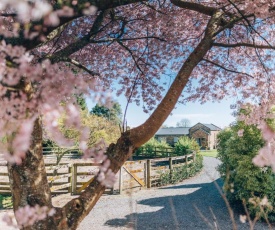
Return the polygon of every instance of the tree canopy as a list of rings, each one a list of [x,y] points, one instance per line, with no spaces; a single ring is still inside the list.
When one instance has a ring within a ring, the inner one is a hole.
[[[121,105],[117,102],[113,102],[115,103],[110,103],[112,104],[111,108],[105,107],[107,106],[96,104],[89,113],[102,117],[106,118],[108,120],[113,122],[113,123],[118,125],[122,123],[122,114]]]
[[[50,215],[44,220],[39,219],[28,229],[75,229],[93,207],[115,174],[136,148],[148,141],[155,133],[169,115],[178,101],[184,102],[197,100],[203,103],[208,100],[220,100],[227,96],[237,97],[237,107],[248,101],[251,112],[246,116],[240,117],[247,122],[259,124],[268,145],[261,151],[259,157],[254,160],[258,165],[275,165],[274,150],[274,132],[265,121],[274,117],[272,110],[274,98],[274,29],[275,9],[274,2],[270,0],[256,0],[240,1],[236,0],[198,1],[173,0],[169,1],[108,0],[96,1],[77,0],[71,1],[48,1],[2,0],[0,6],[1,38],[0,49],[0,94],[1,98],[0,125],[1,151],[9,162],[9,172],[17,221],[22,226],[30,222],[22,223],[21,212],[26,207],[44,206]],[[58,120],[63,113],[69,114],[64,121],[64,125],[83,131],[80,136],[81,148],[86,155],[93,156],[103,164],[97,177],[80,195],[53,213],[50,192],[44,166],[41,147],[42,141],[42,125],[52,136],[55,141],[63,145],[71,144],[58,128]],[[108,94],[111,89],[119,95],[125,95],[130,103],[142,105],[144,111],[150,112],[149,118],[141,125],[130,130],[124,128],[120,138],[108,147],[105,155],[104,150],[90,149],[87,144],[89,137],[80,121],[80,113],[74,95],[90,96],[98,103],[103,105],[109,102]],[[26,180],[37,182],[30,185]]]

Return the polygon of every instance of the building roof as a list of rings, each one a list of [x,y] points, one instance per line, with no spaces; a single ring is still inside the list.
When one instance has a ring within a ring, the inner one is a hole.
[[[170,127],[168,128],[163,128],[159,129],[155,135],[160,135],[165,136],[174,135],[172,136],[179,135],[188,135],[189,133],[189,129],[192,127]],[[201,124],[203,125],[210,129],[210,131],[219,131],[222,129],[212,124]]]
[[[207,127],[212,131],[219,131],[222,129],[220,128],[219,127],[212,124],[202,124]]]
[[[190,127],[172,127],[168,128],[163,128],[159,129],[155,135],[188,135],[189,133],[189,131]]]

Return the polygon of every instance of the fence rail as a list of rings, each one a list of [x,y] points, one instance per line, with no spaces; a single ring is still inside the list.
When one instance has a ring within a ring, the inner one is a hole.
[[[178,155],[175,153],[175,149],[171,147],[167,148],[161,147],[140,147],[134,152],[133,157],[137,159],[146,158],[151,158],[168,157],[173,157]],[[192,150],[186,149],[186,155],[189,154],[190,154],[194,151]]]
[[[116,175],[117,181],[112,189],[106,190],[106,193],[120,193],[135,189],[148,188],[159,185],[160,175],[165,172],[169,171],[172,172],[173,168],[179,167],[184,165],[188,165],[194,161],[196,156],[195,151],[194,153],[183,156],[161,158],[133,161],[127,161]],[[48,180],[52,194],[70,193],[73,195],[79,194],[83,190],[93,181],[98,172],[99,163],[79,162],[81,163],[61,163],[58,165],[51,163],[45,163]],[[1,182],[0,183],[0,194],[10,194],[10,188],[8,176],[8,173],[1,170],[0,175]],[[1,167],[7,167],[2,165]]]

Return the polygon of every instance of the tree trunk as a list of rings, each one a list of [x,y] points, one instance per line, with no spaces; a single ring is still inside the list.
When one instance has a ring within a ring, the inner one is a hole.
[[[42,151],[42,126],[41,119],[40,117],[35,120],[32,136],[31,144],[25,158],[20,165],[12,164],[8,164],[8,171],[12,195],[13,203],[13,207],[14,211],[21,207],[28,205],[33,206],[37,205],[42,206],[52,207],[51,194],[47,179],[43,156]],[[30,228],[22,228],[25,229],[48,229],[43,227],[46,224],[42,221],[37,223]]]
[[[67,203],[61,210],[57,210],[56,216],[54,216],[56,223],[49,227],[48,229],[55,230],[62,230],[67,229],[74,230],[92,209],[105,190],[105,187],[101,185],[96,178],[93,181],[78,198],[76,198]],[[135,149],[135,145],[129,140],[131,130],[122,134],[118,140],[116,144],[111,144],[108,148],[106,153],[111,162],[110,169],[115,173],[117,173],[126,160],[130,157]]]

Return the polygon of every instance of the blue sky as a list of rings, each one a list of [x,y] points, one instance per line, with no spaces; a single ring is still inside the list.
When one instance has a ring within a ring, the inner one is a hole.
[[[220,102],[214,102],[216,103],[209,102],[202,105],[199,103],[189,103],[185,105],[178,104],[176,109],[174,109],[171,115],[167,119],[164,123],[168,126],[176,126],[176,123],[185,117],[191,121],[191,125],[194,125],[199,122],[204,123],[211,123],[220,127],[223,128],[227,126],[236,119],[232,115],[233,110],[229,108],[232,103],[233,105],[233,99],[227,99],[229,100],[224,100]],[[127,111],[126,115],[127,125],[131,127],[135,127],[141,124],[148,118],[149,114],[144,113],[141,106],[139,107],[134,104],[130,104]],[[126,104],[126,100],[123,96],[117,98],[113,98],[120,103],[122,107],[122,111],[125,111]],[[88,100],[87,102],[89,111],[95,104]]]

